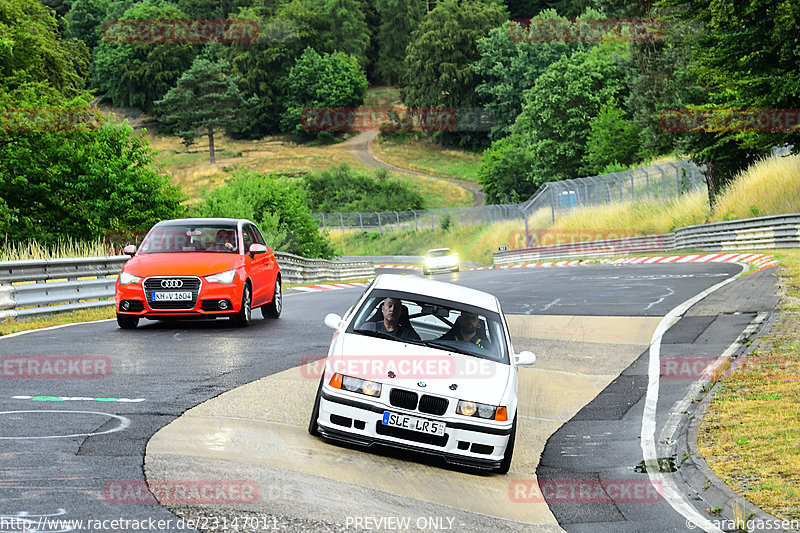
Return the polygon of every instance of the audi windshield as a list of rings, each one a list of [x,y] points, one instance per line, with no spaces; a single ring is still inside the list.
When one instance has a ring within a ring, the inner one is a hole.
[[[213,253],[238,253],[239,249],[236,226],[226,225],[166,225],[155,227],[146,237],[139,249],[140,254],[159,253],[208,252]]]

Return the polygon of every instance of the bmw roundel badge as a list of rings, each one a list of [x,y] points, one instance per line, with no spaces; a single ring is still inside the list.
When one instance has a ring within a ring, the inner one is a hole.
[[[419,381],[417,384],[418,386],[423,388],[426,387],[426,383],[422,381]]]

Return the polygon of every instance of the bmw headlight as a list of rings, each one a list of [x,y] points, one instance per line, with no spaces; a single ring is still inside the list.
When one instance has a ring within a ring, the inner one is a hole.
[[[128,273],[123,271],[119,276],[119,283],[122,285],[131,284],[141,282],[142,278]]]
[[[227,284],[232,283],[235,277],[236,271],[235,269],[227,271],[214,275],[203,277],[207,282],[214,283],[225,283]]]
[[[376,382],[347,376],[342,376],[342,389],[348,391],[355,392],[371,396],[378,397],[380,396],[382,388],[381,384]]]
[[[457,414],[487,419],[502,420],[507,420],[506,408],[471,401],[459,400],[456,410]]]

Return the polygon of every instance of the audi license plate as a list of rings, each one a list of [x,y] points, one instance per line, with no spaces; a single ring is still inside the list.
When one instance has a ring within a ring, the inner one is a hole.
[[[434,421],[386,411],[383,416],[382,423],[387,426],[396,427],[429,434],[441,436],[445,433],[446,424],[442,422]]]
[[[160,292],[152,292],[152,301],[183,301],[192,300],[192,291],[162,291]]]

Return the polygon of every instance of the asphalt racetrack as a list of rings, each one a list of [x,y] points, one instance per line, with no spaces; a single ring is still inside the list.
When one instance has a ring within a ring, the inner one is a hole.
[[[224,322],[144,322],[135,330],[120,330],[113,320],[54,328],[0,338],[5,373],[0,381],[0,531],[187,531],[191,530],[288,531],[696,531],[688,521],[692,509],[704,511],[705,501],[689,499],[677,473],[649,474],[642,468],[650,430],[654,436],[654,453],[667,462],[676,418],[676,408],[699,376],[692,374],[663,374],[652,399],[652,342],[657,337],[660,357],[680,370],[684,358],[716,358],[764,320],[776,305],[774,268],[731,281],[666,324],[663,318],[681,304],[741,273],[740,265],[725,263],[678,264],[482,270],[432,276],[496,294],[502,303],[517,351],[529,349],[538,355],[537,365],[520,370],[520,416],[514,460],[509,475],[479,475],[426,458],[383,449],[364,451],[313,438],[305,431],[319,377],[312,362],[326,354],[332,333],[322,322],[328,312],[343,313],[361,295],[361,288],[287,294],[281,319],[263,321],[256,310],[252,326],[241,329]],[[50,356],[94,362],[66,377],[32,378],[9,375],[4,362],[27,356],[43,362]],[[194,483],[213,485],[217,497],[196,506],[171,504],[168,489]],[[663,483],[676,492],[652,490]],[[162,506],[149,493],[157,489]]]

